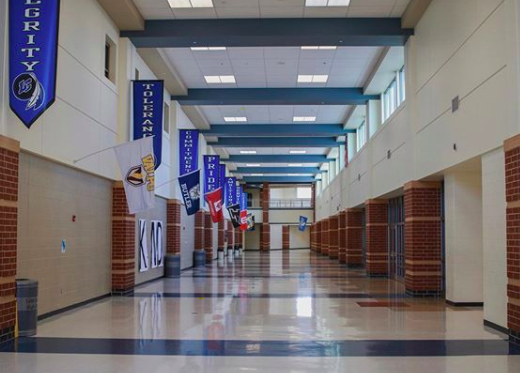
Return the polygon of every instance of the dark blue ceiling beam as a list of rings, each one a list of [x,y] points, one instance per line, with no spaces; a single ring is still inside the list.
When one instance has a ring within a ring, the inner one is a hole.
[[[355,133],[357,130],[348,129],[344,129],[342,124],[273,124],[265,125],[244,123],[243,125],[211,125],[211,129],[201,131],[205,136],[228,137],[250,137],[255,136],[259,137],[280,136],[298,137],[303,136],[325,137],[338,136],[343,136],[349,133]]]
[[[227,159],[221,159],[221,162],[228,163],[325,163],[333,160],[328,159],[326,155],[294,155],[232,155]]]
[[[307,147],[305,148],[314,147],[336,147],[346,142],[337,141],[335,137],[260,137],[256,138],[252,137],[242,137],[240,138],[221,138],[216,142],[208,142],[208,144],[217,147],[225,147],[229,148],[236,147],[240,148],[249,147]],[[280,156],[280,159],[284,159],[284,156]]]
[[[245,177],[239,181],[249,184],[252,183],[261,183],[265,182],[274,183],[286,184],[291,183],[313,183],[317,181],[314,177],[298,176],[265,176],[261,177]]]
[[[213,105],[364,105],[370,100],[377,100],[381,97],[377,95],[363,95],[363,88],[220,88],[215,88],[211,89],[188,89],[188,94],[181,96],[172,96],[171,99],[178,102],[182,105],[196,106]]]
[[[137,48],[183,48],[196,46],[257,47],[283,47],[306,46],[403,46],[410,36],[414,34],[414,29],[402,29],[400,18],[314,18],[296,19],[227,19],[195,20],[155,20],[146,21],[144,31],[121,31],[121,37],[128,37]]]
[[[314,175],[323,173],[318,167],[238,167],[234,173],[245,174],[314,174]]]

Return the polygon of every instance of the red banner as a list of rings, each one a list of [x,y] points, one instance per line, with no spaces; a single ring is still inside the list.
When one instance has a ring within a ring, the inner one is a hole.
[[[222,188],[219,188],[214,191],[210,192],[205,195],[205,199],[209,207],[213,223],[218,223],[224,218],[223,214],[222,205]]]
[[[240,229],[242,231],[244,231],[248,229],[247,216],[247,210],[242,210],[240,213],[240,224],[241,222]]]

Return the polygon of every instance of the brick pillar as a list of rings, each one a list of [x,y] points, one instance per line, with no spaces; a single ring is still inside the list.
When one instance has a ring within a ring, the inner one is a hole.
[[[322,239],[321,254],[328,256],[329,250],[329,220],[328,218],[323,220],[322,225]]]
[[[316,242],[316,253],[321,253],[322,247],[322,229],[323,225],[321,220],[317,223]]]
[[[135,283],[135,262],[136,240],[136,224],[135,215],[129,214],[123,183],[120,181],[113,184],[112,217],[112,294],[117,295],[124,295],[133,293]]]
[[[329,250],[328,255],[330,259],[338,259],[339,255],[339,230],[338,232],[339,224],[339,215],[334,215],[329,220]]]
[[[507,231],[507,270],[508,284],[507,288],[508,300],[508,327],[510,330],[510,340],[520,344],[520,187],[520,136],[515,136],[505,142],[504,147],[505,154],[506,196],[507,207],[506,211]]]
[[[204,212],[204,248],[206,255],[206,263],[210,263],[213,259],[213,224],[210,212]]]
[[[406,273],[405,278],[407,294],[414,296],[435,296],[440,294],[442,277],[441,258],[441,182],[421,182],[413,181],[406,184],[404,188],[405,200],[405,259]]]
[[[242,232],[239,227],[234,230],[234,243],[235,243],[234,247],[235,249],[239,249],[242,244]]]
[[[227,240],[227,246],[228,250],[232,250],[234,246],[234,235],[232,222],[229,220],[226,221],[227,225],[227,231],[226,229]]]
[[[282,230],[282,249],[285,250],[289,250],[290,248],[290,226],[288,225],[283,225]]]
[[[179,200],[167,200],[167,231],[166,250],[167,254],[174,255],[180,255],[181,251],[181,241],[180,237],[181,233],[181,204]]]
[[[316,217],[316,212],[315,214],[316,208],[316,202],[315,204],[316,198],[316,185],[314,182],[311,187],[311,206],[313,213],[313,221],[315,221]]]
[[[366,272],[368,276],[375,277],[388,276],[388,200],[380,199],[376,199],[366,201],[366,234],[367,240],[366,257]]]
[[[195,214],[195,228],[194,226],[195,234],[195,238],[194,236],[195,241],[195,245],[194,249],[195,251],[204,250],[204,212],[200,210]]]
[[[313,224],[309,226],[310,232],[310,246],[311,252],[315,252],[315,246],[316,230],[316,226],[317,225]]]
[[[20,147],[18,141],[5,137],[0,135],[0,224],[0,335],[0,344],[14,338],[14,334],[16,315],[15,284],[17,257],[18,200],[18,187],[19,155]]]
[[[225,245],[226,229],[225,231],[226,225],[226,221],[223,219],[221,219],[218,224],[218,251],[222,251],[221,252],[225,251]]]
[[[363,266],[363,222],[362,224],[364,210],[360,209],[350,208],[345,211],[345,245],[346,249],[345,254],[345,264],[351,268],[359,268]]]
[[[343,264],[346,263],[346,211],[343,211],[339,213],[338,220],[338,234],[339,238],[338,245],[338,261]]]
[[[270,231],[269,218],[270,196],[270,187],[269,183],[264,183],[261,194],[261,200],[263,221],[261,230],[260,245],[260,249],[263,251],[270,251]]]

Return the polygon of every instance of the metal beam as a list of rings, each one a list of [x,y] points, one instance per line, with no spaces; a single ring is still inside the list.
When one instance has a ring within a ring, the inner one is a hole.
[[[210,130],[201,131],[205,136],[228,137],[248,137],[291,136],[295,137],[306,136],[322,137],[343,136],[349,133],[354,133],[357,131],[350,129],[344,129],[342,124],[273,124],[265,125],[244,123],[244,125],[212,125]]]
[[[284,19],[219,19],[197,20],[152,20],[146,21],[144,31],[127,31],[121,32],[121,37],[129,37],[137,48],[183,48],[196,46],[255,47],[283,47],[306,46],[403,46],[410,36],[414,33],[413,29],[403,29],[400,18],[308,18],[301,19],[288,18]]]
[[[295,163],[325,163],[331,161],[326,155],[232,155],[227,159],[221,159],[222,162],[227,163]]]
[[[337,141],[335,137],[320,137],[316,138],[310,137],[260,137],[256,138],[252,137],[240,138],[220,138],[218,142],[208,142],[208,145],[216,147],[237,147],[241,148],[246,147],[307,147],[305,148],[314,147],[336,147],[345,142]]]
[[[323,173],[318,167],[238,167],[236,171],[232,171],[240,174],[314,174],[314,175]]]
[[[261,177],[244,177],[241,181],[248,183],[261,183],[265,182],[274,183],[284,183],[282,184],[291,183],[313,183],[317,181],[314,177],[296,176],[265,176]]]
[[[211,89],[188,89],[188,94],[181,96],[172,96],[171,99],[178,102],[182,105],[200,106],[209,105],[364,105],[370,100],[376,100],[381,98],[377,95],[364,95],[362,88],[221,88],[223,89],[215,88]]]

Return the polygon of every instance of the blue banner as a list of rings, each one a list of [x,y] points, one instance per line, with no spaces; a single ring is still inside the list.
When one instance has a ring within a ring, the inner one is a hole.
[[[179,131],[180,169],[180,176],[196,171],[198,168],[198,154],[199,132],[198,130],[181,130]]]
[[[220,186],[219,180],[220,168],[220,157],[212,155],[204,155],[204,193],[205,195],[210,192],[217,190]]]
[[[225,193],[225,189],[226,167],[224,164],[220,164],[219,167],[219,187],[222,188],[222,204],[225,205],[225,198],[226,200]]]
[[[164,82],[157,80],[133,81],[133,140],[138,140],[145,137],[153,137],[153,142],[155,161],[155,170],[160,166],[162,158],[162,142],[164,98]]]
[[[54,102],[56,93],[58,33],[60,6],[60,0],[33,1],[9,0],[9,66],[10,106],[12,110],[28,129]]]
[[[243,187],[239,187],[240,191],[240,207],[241,211],[246,211],[247,209],[248,194],[243,191]]]
[[[226,177],[225,180],[225,197],[226,207],[228,208],[236,204],[236,178],[234,177]]]
[[[185,205],[186,210],[188,216],[193,215],[200,210],[200,170],[184,175],[179,178],[179,183],[181,192]]]
[[[299,230],[302,231],[302,232],[306,230],[307,222],[308,222],[308,218],[304,216],[300,216],[299,223]]]

